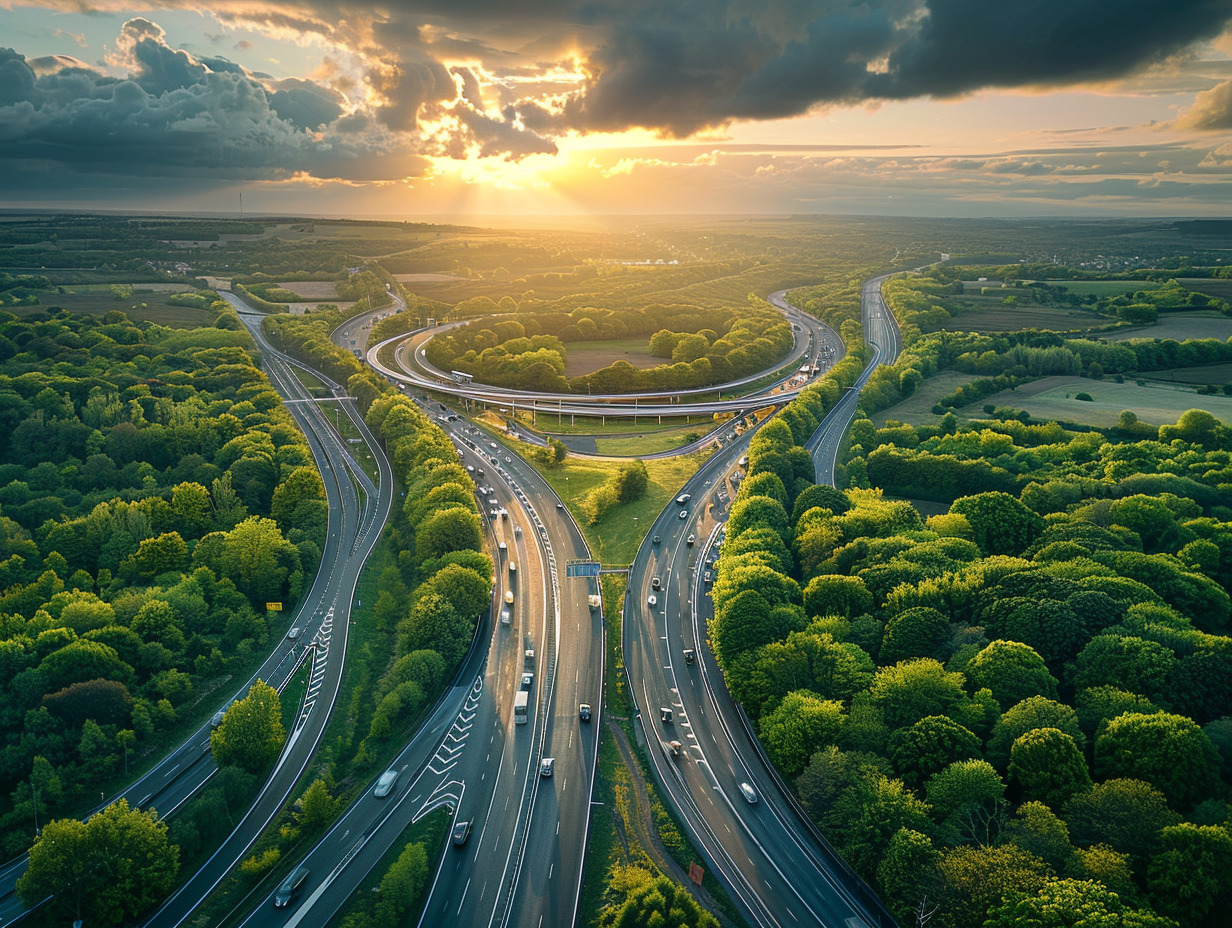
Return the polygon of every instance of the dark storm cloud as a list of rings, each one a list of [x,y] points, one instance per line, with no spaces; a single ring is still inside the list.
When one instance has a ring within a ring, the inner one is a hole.
[[[1068,85],[1119,78],[1180,53],[1196,42],[1218,36],[1232,17],[1232,0],[1003,0],[875,0],[855,3],[800,0],[786,4],[677,2],[669,4],[579,7],[576,20],[589,22],[601,37],[588,56],[589,81],[560,111],[526,104],[526,120],[534,126],[599,130],[645,125],[678,136],[733,119],[776,118],[804,113],[814,106],[919,97],[950,97],[986,88]]]

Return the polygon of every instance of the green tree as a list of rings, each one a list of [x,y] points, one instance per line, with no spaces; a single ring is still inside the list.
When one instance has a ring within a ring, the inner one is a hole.
[[[976,687],[989,689],[1003,710],[1037,694],[1055,700],[1057,693],[1057,682],[1038,653],[1028,645],[1015,641],[995,640],[975,655],[965,668],[966,673]]]
[[[918,910],[930,911],[940,894],[941,882],[938,868],[939,854],[928,835],[901,827],[890,839],[885,856],[877,866],[878,885],[882,898],[893,916],[903,925],[914,924]]]
[[[1042,696],[1033,696],[1013,706],[1005,712],[995,726],[987,747],[987,755],[994,764],[1003,769],[1008,763],[1013,742],[1022,735],[1034,729],[1054,728],[1066,733],[1080,746],[1085,745],[1085,739],[1079,725],[1077,715],[1071,707]]]
[[[944,658],[944,651],[952,632],[950,620],[939,611],[930,607],[913,607],[892,616],[887,622],[879,656],[882,664],[890,664],[910,658]]]
[[[450,552],[467,549],[478,550],[482,547],[481,526],[477,515],[469,509],[456,506],[435,511],[417,526],[415,536],[416,554],[420,561],[438,557]]]
[[[473,569],[454,564],[449,564],[442,568],[427,581],[425,587],[438,593],[450,603],[458,615],[472,623],[489,607],[491,599],[490,579],[479,574]]]
[[[1065,822],[1043,803],[1027,800],[1016,810],[1014,818],[1006,824],[1003,835],[1009,842],[1041,858],[1060,873],[1069,868],[1076,852],[1070,841],[1069,830]]]
[[[1176,918],[1184,924],[1199,924],[1217,904],[1226,913],[1228,894],[1232,887],[1232,838],[1225,827],[1207,826],[1182,823],[1162,829],[1160,836],[1161,849],[1150,861],[1147,873],[1148,892],[1155,905],[1162,913]]]
[[[250,773],[262,772],[279,756],[286,738],[286,731],[281,719],[281,707],[278,692],[259,679],[250,688],[247,695],[231,706],[226,713],[221,724],[211,732],[211,747],[215,761],[219,766],[234,765]]]
[[[1054,875],[1052,869],[1040,858],[1012,844],[998,846],[956,847],[944,854],[939,865],[946,882],[949,895],[939,915],[940,923],[958,928],[982,928],[991,908],[1000,904],[1005,896],[1016,893],[1030,895],[1039,891]]]
[[[946,716],[928,716],[906,728],[899,729],[891,734],[887,747],[887,753],[904,782],[913,787],[923,786],[931,777],[955,762],[979,758],[981,746],[978,738],[966,728]]]
[[[841,703],[823,699],[816,694],[805,690],[797,690],[787,694],[776,709],[761,718],[760,732],[768,753],[779,769],[786,776],[794,778],[803,770],[809,759],[815,752],[836,742],[845,717]]]
[[[1147,714],[1130,713],[1111,720],[1097,736],[1094,751],[1095,774],[1102,778],[1133,778],[1145,780],[1159,789],[1173,804],[1187,808],[1213,795],[1218,786],[1218,764],[1215,751],[1204,731],[1190,718],[1165,713]]]
[[[1065,807],[1064,816],[1077,843],[1086,846],[1103,843],[1122,853],[1140,858],[1152,853],[1158,843],[1160,830],[1178,822],[1179,816],[1169,809],[1163,794],[1146,782],[1130,779],[1114,779],[1093,785],[1092,790],[1074,797]]]
[[[640,926],[661,926],[665,928],[718,928],[719,923],[710,913],[701,908],[688,891],[657,871],[652,872],[639,866],[617,866],[611,872],[608,885],[612,900],[600,912],[598,923],[601,928],[636,928]]]
[[[1135,636],[1100,635],[1090,640],[1078,656],[1075,686],[1079,690],[1104,686],[1111,686],[1149,697],[1163,694],[1174,659],[1173,651],[1161,644]]]
[[[881,710],[886,723],[893,728],[908,726],[928,716],[943,715],[953,718],[968,701],[963,685],[963,674],[949,672],[935,659],[918,659],[878,669],[869,691],[873,704]]]
[[[855,616],[871,611],[873,606],[873,598],[863,580],[857,577],[837,575],[823,575],[815,577],[809,582],[804,591],[804,599],[805,611],[809,617],[835,615],[847,617]]]
[[[1005,554],[1018,555],[1027,549],[1043,532],[1045,526],[1042,518],[1009,494],[1001,492],[988,492],[958,499],[951,505],[950,512],[966,518],[972,530],[974,540],[987,555]]]
[[[305,507],[304,504],[319,504],[325,501],[324,487],[320,476],[314,467],[296,467],[277,487],[273,492],[270,510],[270,514],[284,533],[295,527],[303,527],[306,513],[312,511],[312,507]]]
[[[1011,748],[1008,775],[1021,785],[1025,797],[1058,808],[1076,794],[1090,789],[1091,781],[1085,760],[1071,736],[1055,728],[1040,728],[1029,731],[1015,739]]]
[[[323,779],[317,777],[300,798],[300,808],[297,818],[301,827],[310,831],[322,827],[332,821],[338,809],[338,802],[332,795],[327,785]]]
[[[179,866],[179,848],[167,842],[167,828],[154,811],[131,810],[124,799],[83,821],[72,819],[57,820],[48,824],[30,851],[28,871],[17,881],[17,894],[30,907],[50,896],[75,919],[97,924],[116,924],[145,912],[173,887]]]
[[[427,885],[429,871],[427,854],[423,843],[408,843],[383,876],[380,885],[380,894],[375,913],[375,923],[382,928],[394,928],[417,901]]]
[[[448,599],[434,591],[428,591],[419,597],[412,606],[407,619],[398,626],[400,649],[407,653],[426,648],[432,648],[439,652],[447,665],[452,666],[460,660],[469,646],[473,634],[474,622],[460,616]]]
[[[844,857],[861,876],[870,881],[875,880],[878,863],[884,858],[891,839],[902,828],[926,834],[932,830],[928,805],[921,801],[899,780],[869,772],[857,777],[838,799],[826,820],[828,832],[837,837],[840,850]]]
[[[1118,895],[1097,881],[1065,879],[1050,881],[1031,893],[1015,892],[1006,896],[1004,901],[990,910],[983,928],[1176,928],[1176,922],[1146,910],[1138,910],[1125,906]]]
[[[1004,808],[1005,785],[1001,777],[991,765],[980,759],[954,761],[932,777],[927,784],[927,801],[932,806],[934,818],[944,827],[946,835],[956,841],[974,841],[981,844],[992,843],[999,829]]]

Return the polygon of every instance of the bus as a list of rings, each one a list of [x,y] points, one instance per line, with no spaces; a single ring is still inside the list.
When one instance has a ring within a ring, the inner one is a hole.
[[[528,719],[528,691],[519,689],[515,694],[514,705],[514,722],[519,725],[526,724]]]

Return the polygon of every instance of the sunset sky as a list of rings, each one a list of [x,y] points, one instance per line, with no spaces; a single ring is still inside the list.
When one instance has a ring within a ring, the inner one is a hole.
[[[264,212],[416,218],[447,215],[669,213],[861,213],[968,216],[1057,215],[1228,215],[1232,208],[1232,0],[431,0],[371,6],[342,0],[218,0],[208,5],[100,0],[0,1],[0,206],[223,212]]]

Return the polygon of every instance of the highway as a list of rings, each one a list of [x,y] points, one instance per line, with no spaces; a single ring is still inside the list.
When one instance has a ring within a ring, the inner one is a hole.
[[[752,436],[750,432],[709,459],[682,491],[693,496],[685,505],[671,503],[657,519],[632,566],[624,613],[624,655],[631,693],[638,708],[637,720],[656,778],[708,862],[751,924],[760,926],[843,925],[853,928],[894,924],[872,891],[851,871],[810,822],[765,755],[743,713],[729,695],[706,638],[706,623],[712,611],[704,576],[721,549],[722,532],[739,470],[737,463]],[[859,391],[878,363],[890,362],[899,352],[899,333],[879,293],[884,277],[868,281],[863,288],[862,311],[867,341],[874,346],[874,357],[855,388],[847,392],[808,442],[818,471],[832,480],[837,453],[855,410]],[[750,803],[741,792],[741,783],[751,784],[758,801]],[[653,608],[649,602],[655,576],[663,587]],[[684,746],[678,757],[667,747],[674,739]],[[693,664],[684,662],[685,649],[696,652]],[[664,708],[672,715],[668,723],[661,719]]]
[[[567,561],[590,557],[584,538],[547,484],[532,467],[467,422],[448,419],[438,404],[420,403],[450,436],[484,492],[479,497],[481,512],[507,510],[507,515],[485,516],[496,567],[493,617],[482,625],[454,685],[392,765],[401,775],[392,796],[378,800],[368,788],[303,860],[310,877],[290,908],[274,908],[271,895],[249,902],[245,927],[321,925],[337,911],[408,825],[437,807],[453,809],[453,822],[472,822],[470,837],[462,848],[446,847],[436,861],[422,924],[573,925],[581,885],[600,722],[604,654],[601,612],[588,608],[588,580],[565,577]],[[512,705],[525,671],[533,666],[527,725],[514,724]],[[349,320],[335,332],[335,341],[364,333],[378,312]],[[506,589],[515,596],[508,627],[498,621]],[[554,776],[538,776],[541,757],[554,757]],[[580,702],[594,706],[593,720],[582,723],[577,712]],[[536,652],[530,663],[524,655],[528,646]]]
[[[794,345],[787,357],[775,367],[783,374],[776,382],[751,395],[737,395],[742,388],[768,375],[765,371],[728,383],[706,388],[631,394],[576,395],[498,388],[476,383],[457,384],[450,375],[430,366],[422,344],[439,332],[442,327],[405,333],[368,346],[365,360],[382,375],[411,389],[427,390],[479,402],[560,415],[611,415],[615,416],[708,415],[717,412],[739,412],[781,405],[798,396],[804,384],[793,384],[798,375],[798,367],[806,362],[824,371],[840,356],[843,349],[838,334],[827,325],[787,304],[784,290],[771,295],[769,299],[793,325]],[[396,366],[387,366],[379,356],[387,345],[396,345]],[[723,393],[733,394],[727,399],[721,399]],[[681,398],[698,397],[690,402]],[[704,399],[715,394],[719,399]]]

